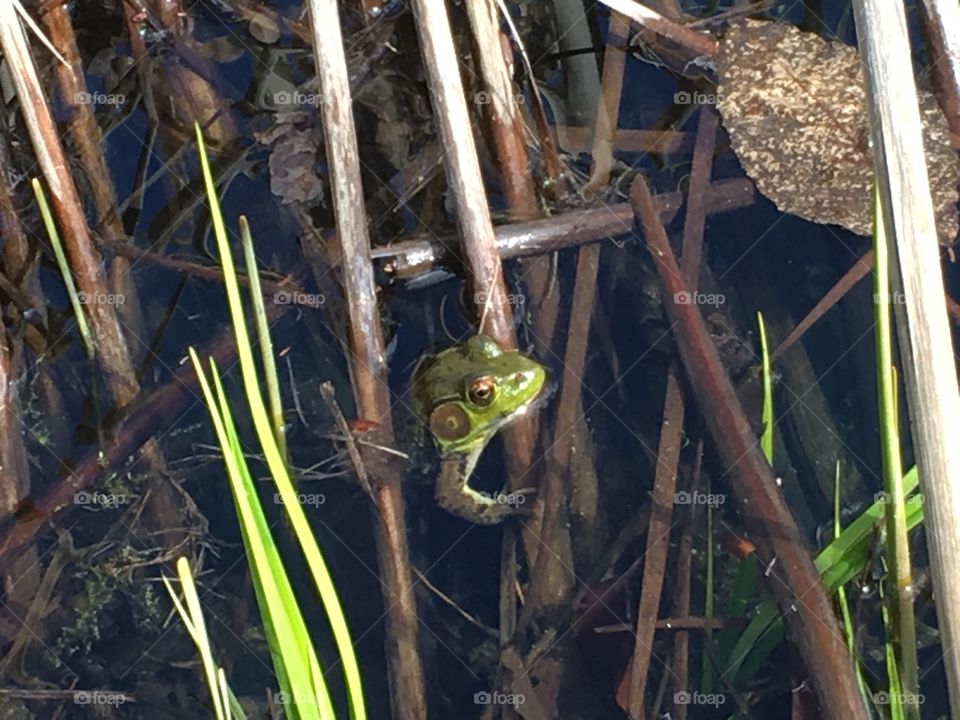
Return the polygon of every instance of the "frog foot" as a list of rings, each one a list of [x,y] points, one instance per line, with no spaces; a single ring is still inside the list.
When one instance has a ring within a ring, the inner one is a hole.
[[[526,488],[511,492],[486,493],[477,491],[466,485],[470,475],[464,472],[464,464],[468,459],[458,454],[454,454],[442,459],[435,492],[437,503],[449,512],[476,524],[491,525],[501,523],[509,517],[532,514],[532,506],[528,507],[526,502],[529,496],[536,493],[536,488]]]

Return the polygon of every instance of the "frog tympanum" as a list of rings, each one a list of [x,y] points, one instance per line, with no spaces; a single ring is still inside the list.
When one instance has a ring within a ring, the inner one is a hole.
[[[505,351],[491,338],[480,335],[471,338],[465,343],[422,358],[413,374],[411,396],[417,413],[429,429],[435,441],[441,460],[435,491],[438,504],[450,512],[478,524],[495,524],[520,511],[517,502],[509,502],[510,496],[492,497],[469,488],[468,481],[485,446],[501,427],[529,411],[544,389],[547,371],[540,364],[516,351]]]

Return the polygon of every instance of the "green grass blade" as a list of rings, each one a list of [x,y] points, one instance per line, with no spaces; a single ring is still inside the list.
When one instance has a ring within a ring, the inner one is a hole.
[[[314,695],[312,679],[309,671],[311,647],[307,630],[257,496],[256,487],[249,473],[216,368],[211,371],[215,392],[211,389],[196,353],[191,349],[191,354],[223,454],[245,546],[251,566],[251,574],[276,672],[284,697],[288,699],[285,710],[291,717],[300,720],[319,720],[334,717],[329,696],[323,687],[319,696]],[[305,642],[309,650],[304,650]]]
[[[38,179],[33,178],[32,185],[46,230],[51,242],[59,269],[78,325],[78,329],[88,356],[91,360],[95,359],[95,345],[81,305],[81,300],[75,285],[70,267],[61,244],[57,228],[46,200],[44,191]]]
[[[223,690],[225,686],[222,669],[216,665],[205,624],[198,593],[186,558],[180,557],[177,562],[176,567],[184,597],[183,603],[167,577],[161,578],[188,633],[196,646],[201,657],[201,662],[210,693],[215,717],[219,720],[225,720],[231,717],[231,710],[224,700]]]
[[[354,720],[365,720],[366,715],[363,697],[361,676],[345,616],[334,584],[293,486],[283,457],[280,452],[259,387],[251,345],[244,320],[235,268],[227,240],[226,231],[205,152],[202,135],[198,124],[195,129],[207,195],[211,210],[211,218],[225,279],[225,286],[244,384],[253,422],[264,453],[265,460],[283,501],[285,510],[303,552],[326,613],[341,658],[351,715]]]
[[[866,565],[870,557],[871,549],[885,515],[883,497],[872,504],[844,529],[840,536],[818,554],[814,562],[828,594],[833,594],[845,583],[856,577]],[[756,642],[775,630],[782,633],[782,627],[776,604],[766,603],[760,607],[731,654],[731,663],[727,669],[728,677],[734,677],[738,682],[749,677],[741,667]],[[906,516],[908,529],[912,529],[923,521],[922,495],[914,495],[906,500]],[[904,477],[904,489],[906,493],[914,492],[918,485],[917,469],[913,467]]]
[[[747,614],[750,602],[754,595],[758,568],[757,560],[753,555],[739,560],[734,580],[734,585],[729,600],[725,617],[734,618],[743,617]],[[728,627],[719,632],[716,643],[716,656],[721,669],[725,673],[732,653],[737,643],[739,632],[737,627]]]
[[[762,371],[761,375],[762,389],[762,430],[760,442],[761,449],[769,464],[773,465],[774,419],[771,366],[766,331],[762,313],[758,312],[757,317],[761,353]]]
[[[240,215],[239,222],[241,241],[244,253],[245,266],[250,285],[249,289],[258,338],[268,397],[271,421],[280,453],[286,460],[287,456],[284,427],[284,416],[279,387],[279,383],[264,303],[253,243],[246,217]]]
[[[890,239],[887,234],[879,204],[879,193],[875,182],[873,191],[874,225],[874,308],[876,324],[876,342],[877,384],[883,480],[886,495],[887,559],[890,567],[895,595],[891,620],[898,657],[900,681],[905,692],[912,697],[919,693],[919,676],[915,619],[913,607],[913,582],[909,547],[897,411],[895,373],[893,361],[888,254]],[[914,705],[906,708],[907,716],[919,720],[918,706]]]
[[[851,614],[844,584],[836,589],[836,597],[846,641],[847,648],[853,663],[858,686],[861,696],[868,707],[870,703],[869,693],[863,674],[862,667],[856,652],[856,633]],[[842,535],[841,513],[842,509],[841,488],[841,464],[838,459],[835,469],[834,504],[834,520],[833,535],[835,540]]]

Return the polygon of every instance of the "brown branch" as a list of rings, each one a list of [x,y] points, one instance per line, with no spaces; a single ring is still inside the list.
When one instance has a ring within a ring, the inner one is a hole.
[[[873,250],[869,250],[859,259],[815,305],[770,355],[771,364],[802,337],[809,328],[813,325],[851,289],[871,272],[873,264]]]
[[[82,206],[47,101],[45,92],[38,78],[20,22],[11,6],[7,6],[0,23],[0,40],[7,60],[13,67],[11,74],[36,155],[44,177],[78,291],[88,297],[104,297],[110,293],[101,265],[101,260],[91,241]],[[108,389],[115,404],[122,407],[132,402],[139,390],[128,348],[114,306],[106,303],[91,302],[83,304],[95,339],[95,350],[104,373]]]
[[[717,52],[718,42],[710,35],[693,30],[675,22],[633,0],[601,0],[612,9],[627,16],[632,20],[655,33],[676,43],[687,49],[695,56],[703,55],[712,56]]]
[[[632,210],[629,203],[619,203],[587,210],[577,209],[540,220],[505,225],[495,228],[496,247],[502,260],[547,253],[628,234],[633,231]],[[459,259],[449,248],[457,239],[450,237],[421,237],[406,240],[387,246],[375,248],[372,253],[373,258],[384,262],[384,270],[395,278],[409,280],[429,272],[438,267],[457,267]],[[709,215],[749,206],[755,200],[755,187],[751,181],[744,179],[732,179],[712,183],[706,197],[706,210]],[[682,205],[683,197],[678,191],[655,196],[662,223],[670,223]]]
[[[0,518],[0,567],[7,567],[19,554],[22,547],[63,510],[74,506],[73,496],[110,472],[120,468],[139,452],[154,436],[158,428],[175,426],[180,418],[196,400],[199,390],[197,377],[192,365],[188,362],[181,364],[170,380],[128,409],[129,413],[118,425],[103,445],[87,452],[70,473],[38,497],[23,502],[13,514]],[[237,355],[232,330],[226,328],[197,352],[200,357],[210,357],[220,366],[227,366]],[[268,320],[272,323],[293,307],[270,302],[266,307]]]
[[[653,624],[658,616],[669,548],[670,529],[673,525],[673,512],[685,413],[685,400],[679,384],[677,365],[673,362],[668,371],[663,407],[663,416],[651,502],[653,507],[648,531],[641,593],[637,613],[637,629],[630,675],[629,712],[631,717],[639,720],[645,717],[644,695],[653,647]],[[695,291],[701,262],[706,213],[706,195],[708,191],[718,124],[717,114],[707,107],[701,107],[689,189],[683,240],[682,270],[686,286]]]
[[[329,164],[339,246],[343,261],[340,266],[348,315],[347,332],[348,360],[358,416],[378,423],[377,440],[382,447],[394,445],[385,349],[376,296],[355,126],[353,122],[350,87],[336,0],[311,0],[314,57],[319,86],[326,100],[321,106],[327,160]],[[377,519],[375,526],[380,572],[387,621],[388,657],[393,715],[398,720],[412,720],[423,717],[427,705],[424,675],[417,642],[418,626],[406,530],[405,509],[397,466],[372,445],[363,445],[362,460],[370,478]]]
[[[664,304],[668,319],[674,325],[678,351],[700,412],[709,422],[708,431],[743,512],[744,519],[757,544],[757,553],[767,568],[768,584],[783,614],[790,637],[803,658],[820,701],[823,718],[866,720],[868,716],[857,686],[852,665],[833,608],[820,581],[804,537],[787,508],[771,470],[759,447],[695,304],[671,302]],[[665,299],[688,291],[643,177],[636,178],[630,196],[655,261]]]

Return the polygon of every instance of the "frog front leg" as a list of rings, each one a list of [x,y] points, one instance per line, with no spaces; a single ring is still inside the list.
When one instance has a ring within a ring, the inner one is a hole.
[[[469,487],[468,481],[476,465],[480,451],[467,453],[453,452],[441,458],[435,489],[435,496],[438,504],[447,511],[476,524],[487,525],[497,524],[512,516],[520,514],[527,514],[531,511],[523,507],[524,499],[534,490],[528,489],[508,494],[500,493],[495,497],[477,491]]]

